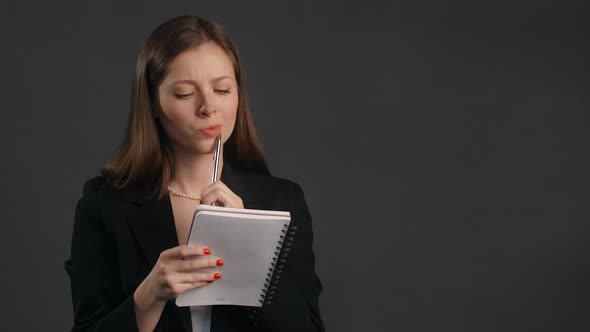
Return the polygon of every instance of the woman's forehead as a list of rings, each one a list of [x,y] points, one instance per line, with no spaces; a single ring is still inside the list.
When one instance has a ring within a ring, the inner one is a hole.
[[[228,77],[234,79],[233,63],[231,59],[221,47],[214,43],[209,42],[199,46],[188,49],[182,52],[171,61],[167,69],[168,76],[176,80],[220,80],[221,78]]]

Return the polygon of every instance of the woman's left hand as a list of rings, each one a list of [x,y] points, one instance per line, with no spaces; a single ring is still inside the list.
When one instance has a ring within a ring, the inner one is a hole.
[[[242,199],[231,191],[224,183],[220,181],[216,181],[207,187],[201,194],[201,204],[221,206],[233,208],[244,208],[243,204]]]

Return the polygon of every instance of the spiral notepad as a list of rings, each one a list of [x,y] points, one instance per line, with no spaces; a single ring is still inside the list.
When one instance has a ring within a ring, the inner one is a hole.
[[[176,299],[176,305],[181,306],[222,305],[238,305],[258,307],[271,302],[294,236],[294,229],[289,229],[290,221],[290,212],[263,210],[227,208],[205,205],[198,205],[193,220],[188,242],[205,246],[212,249],[212,257],[220,257],[225,261],[223,266],[203,269],[203,271],[221,271],[222,278],[204,286],[187,291]],[[210,259],[209,255],[190,259]]]

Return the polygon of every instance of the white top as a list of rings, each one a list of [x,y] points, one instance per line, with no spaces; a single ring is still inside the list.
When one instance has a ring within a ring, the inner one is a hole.
[[[193,332],[210,332],[211,318],[211,305],[207,306],[190,306],[191,316],[191,323]]]

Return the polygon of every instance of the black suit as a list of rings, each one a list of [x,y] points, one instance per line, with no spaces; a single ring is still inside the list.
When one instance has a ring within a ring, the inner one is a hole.
[[[76,207],[71,253],[71,257],[64,265],[70,277],[75,321],[72,331],[137,331],[133,300],[133,292],[149,273],[162,251],[179,245],[169,195],[161,200],[152,200],[147,197],[148,193],[146,189],[116,190],[108,186],[103,177],[95,177],[84,184],[83,195]],[[243,172],[225,161],[221,179],[231,190],[241,198],[246,208],[284,210],[291,212],[291,225],[297,228],[296,235],[272,302],[259,309],[237,306],[212,306],[211,332],[262,330],[267,331],[324,331],[320,315],[318,299],[323,286],[314,271],[315,260],[312,248],[313,235],[310,215],[300,186],[291,181],[266,175]],[[191,331],[189,307],[177,307],[173,301],[168,301],[155,331]]]

